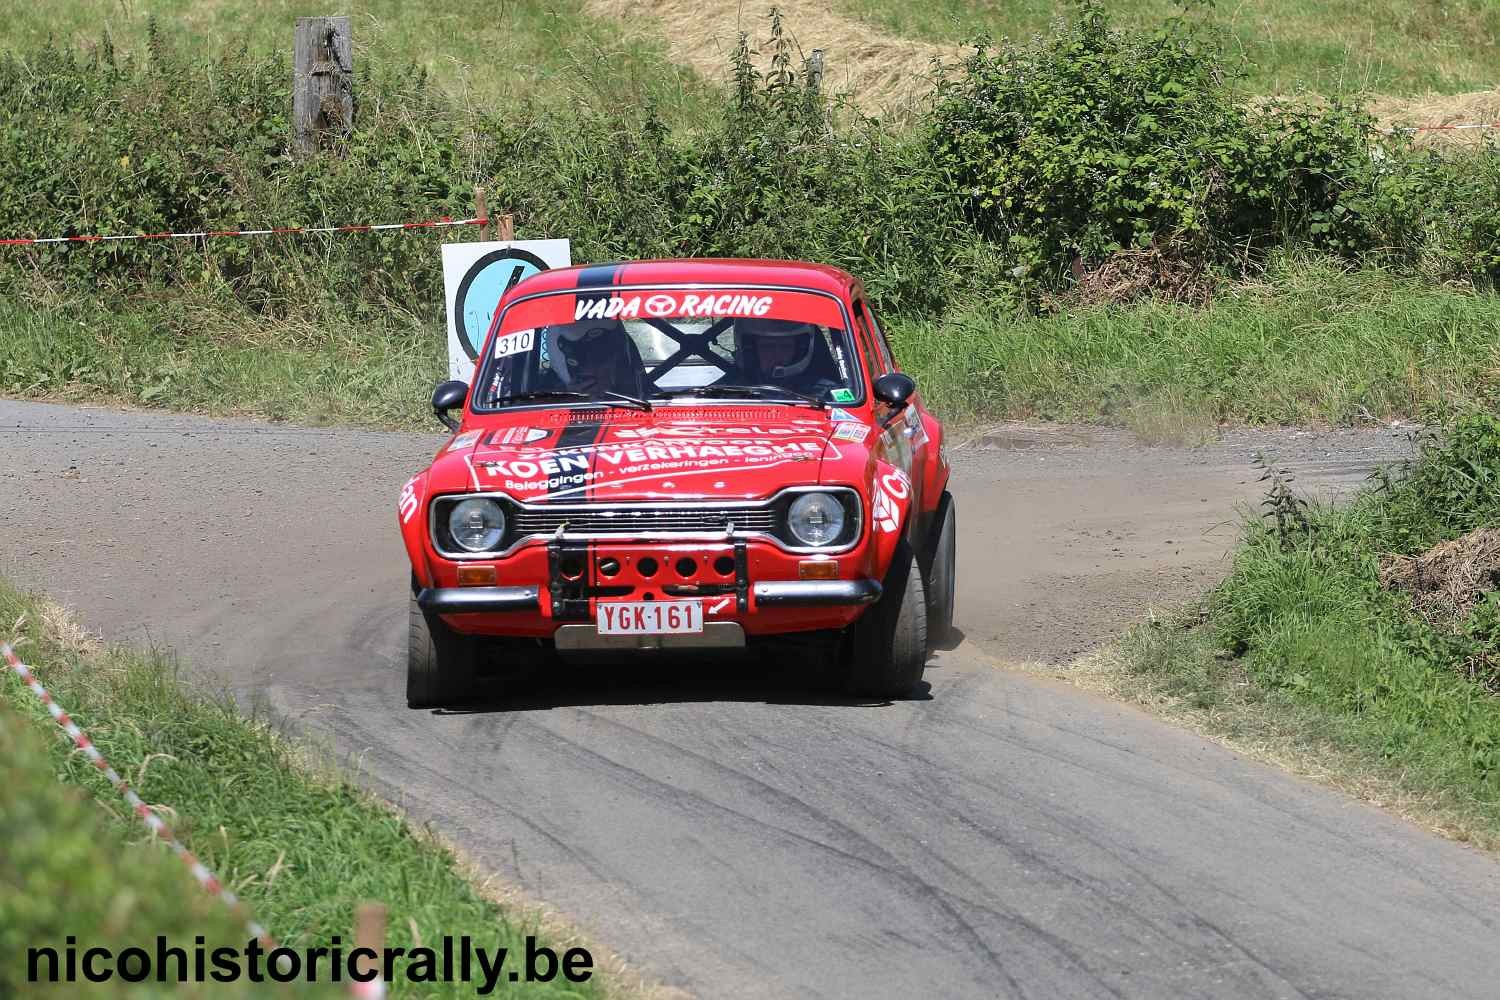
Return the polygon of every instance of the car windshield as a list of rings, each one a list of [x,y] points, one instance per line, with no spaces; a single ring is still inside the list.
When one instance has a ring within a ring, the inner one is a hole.
[[[864,397],[841,306],[833,297],[814,292],[755,289],[662,290],[623,288],[554,293],[516,303],[503,315],[478,378],[477,409],[493,409],[514,403],[668,400],[675,398],[754,400],[799,405],[855,404]]]

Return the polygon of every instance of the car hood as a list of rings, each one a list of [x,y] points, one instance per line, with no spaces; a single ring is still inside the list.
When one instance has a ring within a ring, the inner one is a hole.
[[[854,425],[868,426],[860,416],[835,408],[825,411],[783,406],[739,407],[664,405],[648,413],[631,410],[534,411],[497,418],[465,428],[441,453],[433,471],[451,483],[445,488],[503,492],[521,501],[566,501],[752,499],[766,497],[785,486],[817,484],[824,458],[847,459],[850,449],[863,449]]]

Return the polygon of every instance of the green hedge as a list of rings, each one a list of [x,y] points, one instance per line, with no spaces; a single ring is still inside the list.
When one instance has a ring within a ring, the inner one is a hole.
[[[1151,246],[1212,276],[1255,274],[1270,249],[1304,246],[1357,262],[1416,269],[1433,279],[1491,282],[1500,274],[1500,157],[1495,151],[1443,157],[1377,132],[1368,116],[1350,106],[1273,103],[1249,108],[1232,97],[1216,39],[1182,20],[1148,31],[1114,29],[1097,3],[1085,2],[1050,35],[1022,45],[979,43],[968,61],[937,83],[926,116],[900,126],[867,118],[806,88],[789,41],[773,23],[773,70],[761,75],[744,47],[731,58],[736,82],[724,90],[720,109],[693,128],[668,129],[650,107],[476,107],[454,101],[417,70],[364,64],[357,131],[334,149],[304,157],[289,148],[289,67],[279,58],[234,51],[213,60],[176,51],[154,34],[141,61],[116,58],[106,44],[87,58],[54,49],[0,60],[0,233],[49,235],[378,221],[470,214],[472,185],[486,184],[492,206],[514,210],[523,235],[570,237],[580,261],[671,255],[803,257],[841,264],[864,277],[887,310],[912,315],[937,313],[962,300],[1036,307],[1120,250]],[[0,289],[148,290],[190,283],[215,285],[260,312],[403,310],[433,316],[441,295],[436,243],[453,236],[434,234],[214,241],[208,245],[132,243],[4,251]]]

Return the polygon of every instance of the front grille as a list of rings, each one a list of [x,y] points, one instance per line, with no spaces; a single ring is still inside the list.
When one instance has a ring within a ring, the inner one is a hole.
[[[514,533],[521,535],[551,535],[565,522],[568,535],[582,534],[696,533],[723,533],[732,522],[736,532],[773,532],[778,525],[778,515],[773,508],[645,507],[614,506],[605,508],[577,508],[561,510],[522,509],[514,514]]]

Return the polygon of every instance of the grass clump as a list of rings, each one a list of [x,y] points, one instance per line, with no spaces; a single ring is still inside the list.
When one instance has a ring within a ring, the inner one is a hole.
[[[243,716],[229,701],[205,697],[183,688],[164,656],[81,642],[38,601],[0,582],[0,620],[20,623],[21,650],[49,689],[147,803],[163,803],[176,833],[236,893],[280,945],[302,949],[350,940],[357,903],[375,899],[389,906],[388,946],[433,946],[444,935],[471,935],[475,946],[510,948],[507,969],[525,952],[524,935],[538,932],[533,919],[500,909],[462,877],[450,852],[332,769],[311,769],[307,752],[265,722]],[[110,939],[154,947],[153,928],[175,934],[194,917],[211,933],[233,933],[188,879],[160,867],[182,864],[154,845],[131,846],[130,876],[116,880],[127,858],[104,858],[105,848],[141,838],[135,817],[116,805],[115,792],[86,760],[57,739],[41,754],[31,733],[17,733],[13,722],[24,716],[41,733],[56,729],[42,708],[8,669],[0,680],[0,739],[25,750],[4,793],[13,803],[0,811],[0,826],[43,814],[65,799],[75,815],[91,812],[105,837],[99,845],[48,818],[45,828],[58,836],[23,841],[27,854],[0,857],[0,942],[40,945],[72,932],[82,941],[98,927]],[[597,974],[584,983],[500,983],[496,995],[590,997],[602,995],[604,986]],[[395,995],[472,996],[475,984],[407,983],[398,970]],[[34,858],[23,874],[12,866],[12,858]],[[98,806],[81,805],[80,790],[97,796]],[[76,891],[84,910],[74,913],[67,892]],[[7,987],[7,969],[0,971],[0,993]]]
[[[1266,518],[1251,524],[1226,581],[1185,615],[1139,628],[1124,641],[1114,670],[1083,667],[1110,688],[1188,719],[1235,744],[1385,802],[1454,836],[1500,849],[1500,675],[1493,669],[1500,647],[1500,578],[1480,577],[1458,620],[1440,620],[1420,612],[1410,594],[1382,585],[1382,565],[1500,524],[1500,416],[1482,411],[1460,417],[1404,470],[1381,476],[1346,508],[1309,505],[1270,467]]]

